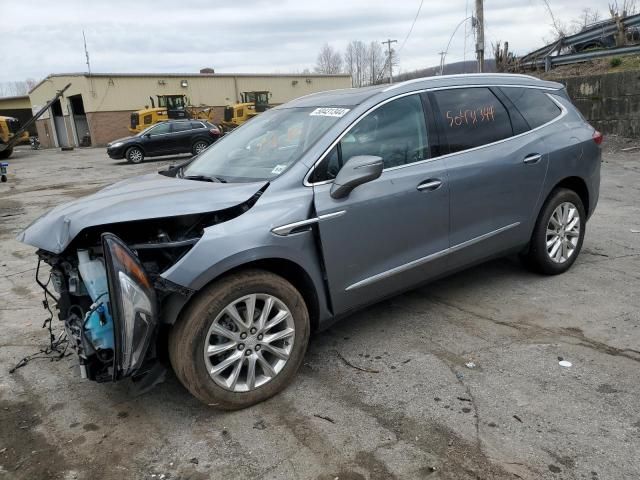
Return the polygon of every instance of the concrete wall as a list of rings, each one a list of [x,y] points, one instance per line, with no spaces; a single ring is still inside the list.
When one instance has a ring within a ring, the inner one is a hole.
[[[216,121],[221,120],[224,106],[240,100],[240,93],[244,91],[266,90],[272,93],[269,103],[280,104],[308,94],[326,90],[351,87],[351,77],[347,75],[276,75],[230,74],[157,74],[126,75],[96,74],[89,77],[84,74],[50,75],[37,85],[29,94],[33,112],[37,111],[61,89],[67,84],[72,84],[61,99],[62,112],[69,124],[72,111],[68,97],[81,94],[94,146],[104,145],[110,141],[128,135],[127,127],[130,123],[130,113],[150,105],[149,96],[164,95],[185,94],[194,106],[215,107]],[[51,115],[47,111],[41,118],[46,121]],[[53,131],[49,135],[53,142]]]
[[[576,105],[591,124],[596,128],[604,133],[611,133],[633,138],[640,138],[640,71],[629,71],[616,73],[568,78],[558,80],[566,85],[568,93]]]

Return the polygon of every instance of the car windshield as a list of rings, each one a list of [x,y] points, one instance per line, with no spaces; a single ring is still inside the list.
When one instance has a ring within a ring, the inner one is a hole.
[[[146,128],[137,134],[135,135],[138,136],[142,136],[147,133],[152,129],[158,125],[158,123],[155,123]]]
[[[330,116],[326,114],[327,109],[310,108],[273,109],[260,114],[241,127],[220,139],[182,170],[181,176],[227,182],[245,182],[269,180],[281,174],[301,158],[304,153],[339,119],[339,116]]]

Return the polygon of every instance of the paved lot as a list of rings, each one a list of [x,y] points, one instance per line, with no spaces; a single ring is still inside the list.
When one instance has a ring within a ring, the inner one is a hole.
[[[34,283],[35,250],[12,239],[18,231],[51,206],[88,194],[118,179],[158,169],[166,160],[134,166],[107,159],[102,149],[67,152],[19,150],[10,163],[10,182],[0,186],[0,478],[46,478],[111,479],[134,478],[394,479],[428,478],[433,479],[619,479],[640,477],[640,384],[640,232],[640,189],[640,151],[624,153],[610,147],[605,157],[600,205],[589,226],[582,254],[570,273],[549,279],[525,272],[513,258],[495,261],[371,307],[314,337],[296,382],[278,397],[248,410],[225,414],[205,407],[192,398],[173,377],[144,396],[130,397],[125,385],[100,385],[80,380],[73,356],[57,362],[37,360],[9,375],[9,367],[46,344],[40,291]],[[559,356],[574,364],[568,369],[558,365]],[[464,365],[472,360],[477,365],[473,370]]]

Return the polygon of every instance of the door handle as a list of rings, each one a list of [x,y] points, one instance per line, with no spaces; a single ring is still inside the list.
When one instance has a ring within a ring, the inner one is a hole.
[[[539,162],[541,160],[542,156],[541,154],[531,154],[527,156],[526,156],[523,161],[524,164],[535,164]]]
[[[437,189],[442,185],[442,181],[438,179],[430,179],[421,183],[417,186],[417,190],[420,191],[432,191]]]

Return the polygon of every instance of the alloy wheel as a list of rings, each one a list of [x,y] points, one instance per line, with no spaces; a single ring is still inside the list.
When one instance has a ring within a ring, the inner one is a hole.
[[[244,392],[251,391],[266,384],[278,375],[288,361],[295,339],[295,324],[290,311],[282,301],[274,296],[266,294],[252,294],[240,298],[228,304],[216,317],[208,331],[204,347],[205,364],[210,376],[216,384],[227,390],[234,392]]]
[[[142,161],[143,156],[141,151],[137,149],[133,149],[129,154],[129,159],[134,163],[138,163]]]
[[[555,208],[548,222],[546,233],[546,248],[549,258],[556,263],[565,263],[575,252],[579,241],[581,224],[580,219],[580,213],[574,204],[570,202],[563,202]]]
[[[194,149],[195,153],[198,154],[199,154],[207,148],[207,144],[206,144],[203,142],[199,142],[195,144]]]

